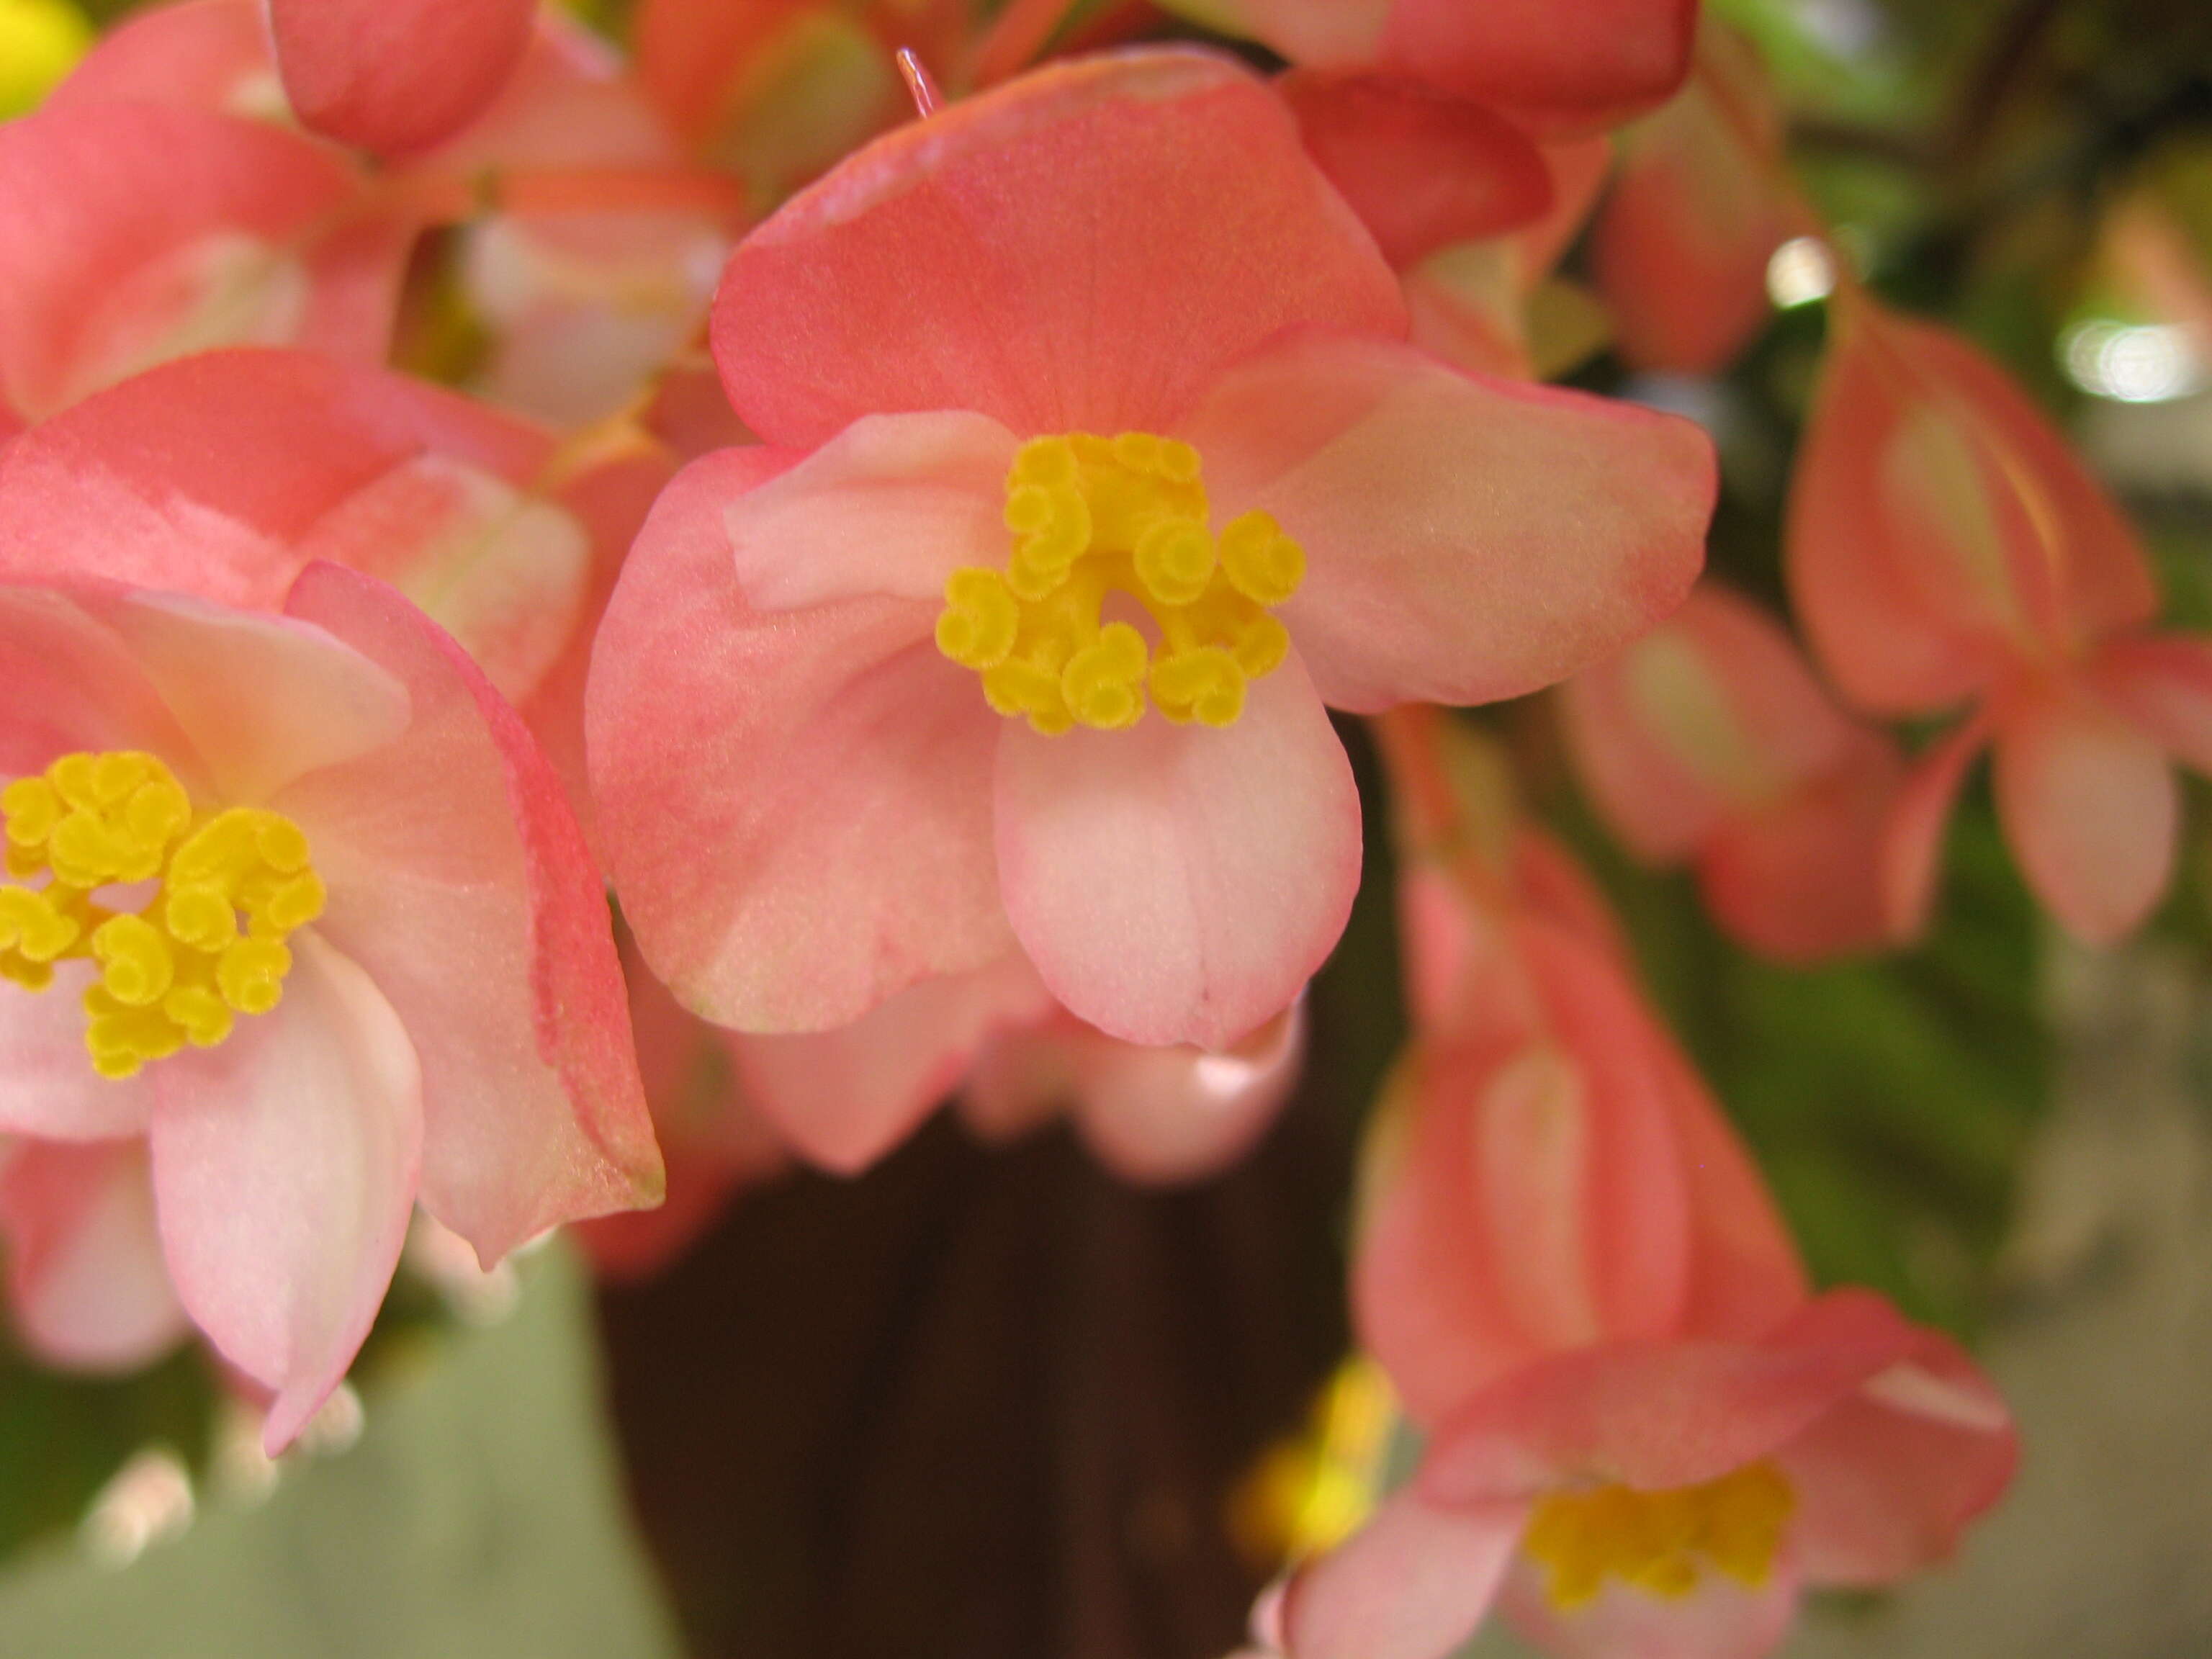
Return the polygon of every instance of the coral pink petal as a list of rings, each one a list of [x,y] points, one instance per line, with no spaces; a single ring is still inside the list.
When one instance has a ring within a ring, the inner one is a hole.
[[[1711,838],[1698,864],[1705,904],[1723,929],[1750,949],[1778,961],[1802,964],[1876,949],[1889,937],[1882,890],[1883,847],[1893,810],[1905,783],[1905,767],[1892,742],[1880,732],[1856,732],[1847,756],[1829,775],[1802,786],[1767,807],[1735,817]]]
[[[0,1148],[0,1237],[6,1240],[9,1321],[14,1333],[41,1361],[61,1367],[96,1371],[128,1370],[149,1363],[179,1341],[190,1327],[169,1281],[156,1224],[146,1143],[135,1139],[83,1144],[24,1141]]]
[[[2102,696],[2176,760],[2200,774],[2212,776],[2212,638],[2156,635],[2118,640],[2106,648],[2090,672]]]
[[[1006,1023],[1032,1021],[1051,1006],[1029,964],[1016,954],[1000,964],[976,972],[923,981],[889,998],[851,1026],[816,1033],[739,1038],[733,1046],[748,1097],[793,1149],[811,1163],[840,1174],[856,1174],[890,1152],[953,1091],[986,1036]]]
[[[391,155],[419,150],[455,132],[489,106],[516,67],[528,42],[533,0],[270,0],[270,16],[276,58],[292,106],[307,128],[344,143]]]
[[[1946,831],[1969,769],[1990,740],[1990,726],[1986,715],[1977,714],[1913,759],[1883,836],[1881,850],[1883,910],[1889,936],[1893,942],[1908,943],[1918,938],[1929,926],[1940,884]]]
[[[1077,730],[1048,738],[1009,720],[1000,741],[994,793],[997,864],[1012,929],[1054,996],[1080,1018],[1128,1042],[1225,1048],[1288,1007],[1340,936],[1360,875],[1361,839],[1358,793],[1342,748],[1295,652],[1277,671],[1251,684],[1243,716],[1228,728],[1174,725],[1153,711],[1128,731]]]
[[[1238,1162],[1266,1133],[1298,1080],[1306,1042],[1304,1000],[1229,1049],[1214,1054],[1183,1046],[1152,1048],[1084,1032],[1073,1039],[1072,1109],[1079,1134],[1101,1164],[1125,1181],[1143,1184],[1179,1183],[1211,1177]]]
[[[1763,1659],[1778,1648],[1794,1620],[1800,1598],[1797,1574],[1781,1562],[1755,1589],[1710,1570],[1687,1595],[1656,1596],[1617,1578],[1607,1579],[1595,1602],[1567,1613],[1558,1608],[1549,1598],[1539,1565],[1523,1556],[1516,1561],[1501,1600],[1506,1619],[1522,1638],[1554,1659]]]
[[[351,217],[364,185],[343,158],[293,132],[186,106],[82,101],[0,128],[0,404],[32,421],[170,358],[226,344],[307,345],[360,362],[375,362],[386,348],[409,236],[395,223]]]
[[[306,830],[331,896],[319,928],[367,970],[404,1023],[420,1057],[425,1109],[422,1200],[433,1216],[470,1242],[487,1264],[551,1224],[659,1201],[663,1173],[644,1098],[605,890],[558,779],[516,716],[456,644],[385,584],[320,563],[305,572],[287,602],[291,614],[319,624],[404,682],[414,707],[406,732],[381,750],[304,778],[275,802]]]
[[[1321,169],[1359,215],[1392,266],[1403,269],[1448,244],[1497,235],[1540,218],[1552,204],[1551,174],[1540,151],[1518,128],[1480,106],[1444,96],[1407,78],[1327,70],[1291,70],[1276,85],[1297,117],[1306,147]]]
[[[1618,1343],[1589,1347],[1524,1366],[1465,1403],[1437,1432],[1416,1484],[1431,1503],[1463,1505],[1529,1496],[1563,1480],[1593,1478],[1654,1490],[1700,1484],[1784,1449],[1881,1372],[1916,1352],[1923,1336],[1879,1298],[1862,1291],[1839,1291],[1810,1303],[1757,1344],[1693,1340]]]
[[[1625,644],[1680,602],[1699,571],[1716,486],[1711,444],[1688,422],[1583,394],[1464,374],[1406,347],[1380,341],[1310,338],[1266,354],[1224,376],[1181,429],[1204,455],[1207,485],[1221,514],[1267,509],[1306,550],[1305,583],[1280,612],[1330,706],[1369,713],[1408,700],[1468,705],[1525,694],[1559,679]]]
[[[744,599],[757,611],[787,611],[848,598],[887,596],[942,603],[946,579],[961,566],[1001,564],[1009,538],[1003,521],[1009,471],[1018,445],[1007,429],[981,415],[944,412],[864,417],[821,447],[726,504],[721,516]]]
[[[1282,1590],[1274,1632],[1285,1659],[1445,1659],[1471,1637],[1489,1613],[1519,1539],[1526,1510],[1515,1502],[1449,1509],[1433,1504],[1409,1486],[1391,1496],[1351,1539],[1297,1570]]]
[[[1289,113],[1261,82],[1226,58],[1188,49],[1154,49],[1075,59],[1007,82],[879,139],[786,205],[742,243],[729,264],[714,313],[714,351],[737,412],[769,442],[811,447],[866,414],[963,409],[990,416],[1024,437],[1043,432],[1159,430],[1221,369],[1286,330],[1312,326],[1402,337],[1406,318],[1396,283],[1363,229],[1307,160]]]
[[[2004,713],[1996,728],[1994,777],[1998,810],[2007,839],[2032,889],[2063,925],[2087,944],[2111,944],[2138,927],[2162,897],[2172,877],[2179,830],[2179,793],[2168,762],[2157,743],[2089,692],[2061,687]]]
[[[600,629],[587,697],[586,736],[596,805],[617,890],[647,960],[687,1006],[718,1023],[758,1031],[821,1030],[848,1024],[917,980],[975,969],[1001,958],[1011,946],[993,860],[989,776],[1000,732],[974,676],[947,663],[930,639],[937,605],[903,599],[855,599],[789,613],[749,609],[738,586],[725,513],[776,463],[758,452],[729,451],[696,462],[672,482],[640,535]]]
[[[41,106],[47,110],[88,102],[140,101],[180,104],[233,115],[274,119],[283,115],[281,94],[260,0],[181,0],[132,13],[111,27]]]
[[[422,1080],[406,1030],[363,970],[312,932],[294,936],[295,963],[278,1011],[243,1019],[224,1044],[158,1062],[160,1098],[151,1136],[154,1185],[166,1255],[182,1304],[228,1360],[276,1394],[263,1436],[270,1455],[284,1449],[343,1377],[373,1321],[396,1267],[413,1206],[423,1136]]]
[[[1382,62],[1462,97],[1510,109],[1547,131],[1572,131],[1613,125],[1670,96],[1689,70],[1698,9],[1692,0],[1395,0],[1382,39]]]
[[[87,610],[83,599],[101,606],[118,602],[113,592],[0,584],[0,680],[9,692],[0,718],[0,776],[11,778],[42,770],[58,757],[76,750],[132,748],[175,755],[190,749],[183,731],[123,640]]]
[[[1922,1332],[1915,1353],[1873,1381],[1786,1452],[1781,1464],[1796,1490],[1796,1550],[1808,1583],[1864,1587],[1889,1583],[1949,1559],[1967,1524],[1993,1504],[2009,1483],[2019,1456],[2019,1437],[2005,1402],[1991,1383],[1953,1342],[1935,1332]]]

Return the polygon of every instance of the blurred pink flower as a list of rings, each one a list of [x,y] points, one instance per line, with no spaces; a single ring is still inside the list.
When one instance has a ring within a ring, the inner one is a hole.
[[[419,151],[459,131],[489,105],[521,61],[536,9],[535,0],[268,0],[269,27],[288,99],[307,129],[352,146],[388,155]]]
[[[133,1138],[83,1142],[0,1139],[0,1240],[6,1243],[8,1310],[10,1331],[43,1363],[69,1370],[100,1372],[131,1370],[156,1358],[185,1338],[191,1326],[169,1280],[158,1231],[147,1141]]]

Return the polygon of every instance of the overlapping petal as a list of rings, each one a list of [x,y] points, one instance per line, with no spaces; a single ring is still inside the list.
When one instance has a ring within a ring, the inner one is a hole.
[[[40,1359],[56,1365],[95,1371],[131,1370],[156,1358],[182,1339],[189,1328],[162,1260],[145,1143],[137,1139],[85,1143],[21,1141],[0,1147],[0,1236],[7,1244],[9,1316],[12,1329]]]
[[[277,61],[292,106],[308,129],[349,144],[389,155],[419,150],[452,134],[489,105],[515,67],[529,39],[533,0],[270,0],[269,15]]]

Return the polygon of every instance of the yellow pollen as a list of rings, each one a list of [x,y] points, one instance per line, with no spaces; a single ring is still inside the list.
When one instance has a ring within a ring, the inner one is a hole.
[[[1522,1539],[1522,1549],[1547,1569],[1549,1597],[1562,1612],[1576,1612],[1595,1601],[1610,1576],[1661,1599],[1679,1599],[1692,1593],[1708,1571],[1717,1571],[1747,1588],[1757,1589],[1767,1582],[1796,1504],[1789,1480],[1771,1463],[1761,1462],[1699,1486],[1665,1491],[1641,1491],[1618,1485],[1551,1496],[1537,1506]]]
[[[1198,452],[1181,441],[1136,431],[1109,439],[1086,433],[1038,438],[1023,445],[1008,475],[1004,521],[1014,541],[1006,569],[961,568],[949,579],[935,635],[943,655],[979,673],[987,701],[1000,714],[1026,717],[1034,730],[1054,736],[1079,725],[1114,731],[1133,726],[1151,703],[1170,720],[1227,726],[1243,714],[1249,684],[1279,667],[1290,647],[1287,632],[1268,611],[1294,595],[1304,575],[1304,552],[1267,514],[1247,513],[1213,532]],[[1154,642],[1129,621],[1102,619],[1101,610],[1111,592],[1131,599],[1156,629]]]
[[[84,991],[88,1048],[96,1072],[118,1080],[189,1045],[210,1048],[230,1035],[237,1016],[264,1013],[277,1006],[291,963],[288,935],[321,915],[325,896],[304,834],[293,820],[264,809],[234,808],[197,817],[185,791],[162,762],[138,751],[72,754],[0,791],[8,878],[0,884],[0,977],[31,992],[49,988],[57,962],[81,958],[97,966],[100,978]],[[136,910],[100,902],[101,890],[156,883],[152,896]]]

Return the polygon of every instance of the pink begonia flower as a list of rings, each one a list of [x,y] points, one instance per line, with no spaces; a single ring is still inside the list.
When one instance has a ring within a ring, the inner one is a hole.
[[[1324,68],[1374,68],[1421,82],[1447,94],[1504,110],[1529,129],[1559,137],[1609,126],[1662,102],[1676,90],[1689,70],[1698,14],[1695,0],[1166,0],[1167,6],[1207,25],[1260,40],[1296,64]]]
[[[2151,633],[2158,596],[2137,537],[2113,502],[2017,386],[1978,350],[1949,331],[1889,313],[1860,291],[1846,288],[1835,306],[1834,341],[1799,461],[1790,511],[1786,570],[1808,641],[1843,696],[1876,715],[1928,715],[1971,704],[1967,717],[1919,757],[1893,817],[1886,855],[1886,904],[1893,932],[1909,938],[1924,927],[1937,881],[1943,828],[1971,761],[1993,745],[1998,817],[2030,886],[2069,931],[2091,944],[2114,940],[2136,927],[2163,895],[2172,872],[2179,804],[2169,761],[2212,771],[2212,639]]]
[[[582,702],[592,631],[635,531],[668,474],[666,461],[641,444],[564,452],[545,432],[434,386],[299,352],[245,350],[206,354],[140,375],[25,433],[0,459],[0,579],[46,578],[77,573],[199,595],[227,605],[278,610],[301,570],[320,559],[391,581],[469,650],[499,692],[520,710],[580,802],[583,799]]]
[[[347,144],[389,155],[419,151],[457,132],[491,102],[519,64],[530,33],[536,0],[268,0],[268,16],[276,60],[289,100],[306,128]]]
[[[1807,1293],[1802,1267],[1751,1161],[1695,1071],[1635,990],[1617,928],[1586,875],[1549,837],[1512,819],[1504,758],[1426,714],[1382,723],[1400,811],[1401,930],[1416,1039],[1370,1143],[1352,1279],[1355,1320],[1363,1346],[1381,1363],[1413,1419],[1430,1425],[1515,1367],[1565,1349],[1611,1340],[1756,1337],[1791,1311]]]
[[[625,910],[654,969],[702,1016],[755,1032],[815,1032],[852,1023],[910,985],[994,965],[1018,946],[1056,1000],[1088,1024],[1128,1042],[1226,1048],[1287,1007],[1340,933],[1359,872],[1358,797],[1323,703],[1359,711],[1415,698],[1473,703],[1535,690],[1618,647],[1677,602],[1698,570],[1714,483],[1710,446],[1687,424],[1627,405],[1463,375],[1410,349],[1395,279],[1301,151],[1293,124],[1263,82],[1214,54],[1173,49],[1104,56],[1041,71],[878,141],[756,229],[732,258],[714,313],[715,352],[736,411],[766,444],[695,462],[662,497],[631,556],[599,638],[586,715],[592,782]]]
[[[0,1139],[0,1242],[6,1245],[8,1322],[14,1334],[40,1362],[60,1368],[98,1373],[135,1370],[159,1358],[186,1337],[191,1326],[167,1276],[158,1231],[147,1142],[142,1138],[78,1142]]]
[[[1623,135],[1620,170],[1595,223],[1590,261],[1625,359],[1639,368],[1707,375],[1727,366],[1759,331],[1771,314],[1767,278],[1771,256],[1793,233],[1794,210],[1777,183],[1782,140],[1781,120],[1754,51],[1735,33],[1714,24],[1702,32],[1696,71],[1680,95]]]
[[[293,584],[280,616],[120,586],[0,587],[0,666],[13,690],[0,726],[8,873],[0,903],[0,1131],[56,1140],[146,1137],[163,1249],[179,1301],[231,1364],[276,1392],[264,1440],[283,1447],[343,1376],[381,1302],[416,1200],[491,1261],[553,1224],[659,1200],[661,1187],[602,889],[556,778],[513,712],[455,643],[380,581],[319,562]]]
[[[1779,1646],[1804,1588],[1881,1586],[1949,1558],[1966,1527],[2002,1495],[2017,1460],[2017,1437],[2002,1397],[1951,1340],[1911,1325],[1872,1293],[1841,1290],[1811,1301],[1759,1337],[1608,1341],[1527,1364],[1461,1404],[1436,1431],[1417,1474],[1348,1541],[1304,1567],[1259,1610],[1257,1634],[1289,1659],[1440,1659],[1462,1644],[1497,1605],[1528,1639],[1565,1659],[1756,1659]]]
[[[1875,947],[1887,939],[1880,878],[1883,831],[1904,779],[1903,762],[1887,735],[1843,714],[1813,676],[1788,632],[1754,604],[1706,582],[1670,617],[1616,658],[1574,678],[1560,691],[1568,753],[1594,804],[1631,853],[1650,865],[1694,864],[1708,908],[1723,929],[1753,950],[1784,961],[1804,962]]]
[[[367,209],[366,179],[346,157],[307,138],[264,124],[179,105],[61,98],[49,109],[0,127],[0,436],[165,360],[217,346],[303,344],[367,364],[386,353],[411,227]]]

